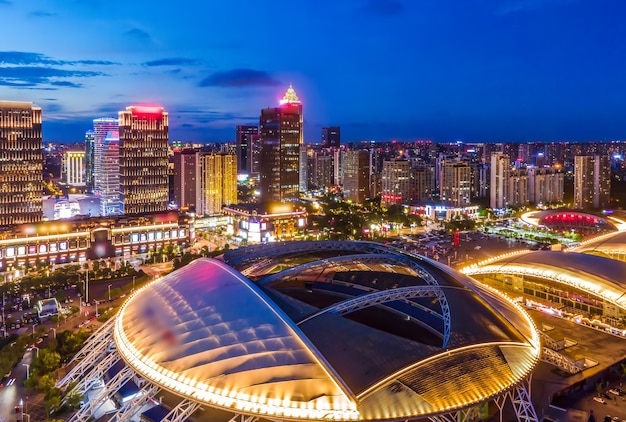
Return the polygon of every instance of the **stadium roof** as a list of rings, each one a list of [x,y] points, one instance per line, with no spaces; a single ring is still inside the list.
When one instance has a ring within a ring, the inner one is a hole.
[[[528,253],[509,256],[490,262],[486,265],[469,267],[462,270],[467,275],[496,273],[525,275],[555,281],[581,290],[601,298],[626,310],[626,283],[624,279],[626,272],[626,262],[619,261],[596,255],[573,252],[547,251],[537,251]]]
[[[481,403],[500,395],[527,376],[538,361],[540,350],[537,330],[523,310],[502,295],[438,263],[385,246],[364,242],[296,242],[224,256],[224,261],[200,259],[137,292],[119,311],[113,335],[120,355],[137,373],[177,394],[207,405],[246,414],[292,420],[402,420],[412,417],[446,413]],[[254,281],[241,275],[247,272]]]

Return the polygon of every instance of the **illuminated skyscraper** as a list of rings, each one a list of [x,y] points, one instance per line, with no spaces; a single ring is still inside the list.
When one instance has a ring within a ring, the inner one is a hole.
[[[117,215],[121,214],[120,181],[119,150],[119,132],[118,119],[114,118],[100,118],[94,119],[93,140],[94,150],[93,173],[94,189],[100,200],[100,216],[106,216]]]
[[[280,201],[298,201],[300,188],[300,147],[303,143],[302,121],[302,105],[291,84],[279,106],[279,107],[263,109],[260,118],[260,139],[261,143],[260,174],[261,200],[265,202]]]
[[[120,150],[119,158],[120,168],[120,188],[122,207],[122,213],[130,215],[164,211],[168,210],[168,113],[164,111],[162,107],[131,106],[119,112],[119,128]]]
[[[600,155],[591,155],[589,156],[575,156],[574,165],[574,207],[582,209],[596,209],[608,207],[610,199],[610,160],[608,156]]]
[[[440,201],[445,204],[456,207],[464,207],[470,205],[471,201],[471,169],[468,163],[464,161],[457,161],[445,160],[442,164],[442,172],[440,186]]]
[[[71,186],[85,186],[84,169],[85,155],[85,151],[65,151],[63,158],[63,173],[65,177],[65,182]]]
[[[95,151],[94,136],[94,129],[89,129],[85,135],[85,150],[84,169],[84,173],[85,185],[88,193],[92,193],[95,191],[94,170]]]
[[[199,162],[199,184],[197,206],[197,213],[201,215],[213,215],[222,213],[222,207],[225,205],[232,205],[237,204],[237,162],[236,155],[224,153],[210,153],[200,155]]]
[[[180,150],[178,149],[174,151],[174,201],[178,208],[184,210],[196,210],[196,199],[198,188],[198,166],[199,152],[188,149]]]
[[[366,199],[370,197],[370,155],[368,150],[351,150],[345,152],[344,165],[344,178],[343,183],[344,199],[349,200],[357,204],[363,204]]]
[[[498,153],[492,153],[491,158],[490,197],[490,207],[500,209],[508,207],[509,196],[508,187],[509,189],[510,162],[508,154]]]
[[[402,205],[408,202],[410,198],[411,174],[411,165],[409,161],[392,159],[393,160],[384,160],[382,169],[381,206],[386,209],[392,205]]]
[[[252,172],[252,159],[254,143],[255,138],[258,136],[259,130],[259,126],[239,125],[236,128],[236,150],[238,170],[239,173],[244,173],[250,175]]]
[[[37,222],[41,220],[43,215],[42,189],[43,171],[42,142],[42,115],[41,108],[35,107],[30,102],[16,102],[0,101],[0,225],[6,225]]]

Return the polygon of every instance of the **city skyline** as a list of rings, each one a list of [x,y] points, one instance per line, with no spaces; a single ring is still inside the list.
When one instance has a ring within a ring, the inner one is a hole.
[[[81,142],[95,118],[112,117],[131,103],[159,105],[170,111],[170,139],[201,142],[235,141],[235,125],[258,124],[261,109],[275,106],[291,82],[303,101],[304,142],[320,143],[322,127],[340,126],[345,142],[369,139],[375,141],[430,139],[439,142],[461,140],[469,142],[582,141],[625,139],[626,130],[626,98],[624,29],[619,20],[626,8],[620,1],[606,1],[600,7],[589,2],[572,0],[545,1],[533,0],[446,2],[384,0],[302,3],[274,2],[270,5],[244,2],[193,5],[195,9],[155,7],[141,0],[120,8],[109,8],[99,1],[66,3],[51,0],[26,3],[0,0],[0,13],[6,18],[0,34],[12,43],[0,55],[0,100],[29,101],[42,108],[44,141]]]

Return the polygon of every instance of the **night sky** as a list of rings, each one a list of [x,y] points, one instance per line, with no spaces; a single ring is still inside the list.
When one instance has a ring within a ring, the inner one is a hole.
[[[376,141],[430,139],[437,141],[578,141],[626,139],[626,2],[622,0],[362,0],[182,1],[0,0],[0,99],[30,101],[44,109],[44,141],[81,142],[93,118],[113,116],[130,104],[161,104],[170,114],[170,140],[200,141],[233,141],[236,124],[257,124],[261,108],[277,105],[290,81],[304,103],[305,141],[319,143],[321,126],[341,125],[343,141],[368,139]]]

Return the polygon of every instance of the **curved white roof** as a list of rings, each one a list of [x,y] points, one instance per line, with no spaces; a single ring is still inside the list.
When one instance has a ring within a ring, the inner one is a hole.
[[[114,337],[120,356],[139,374],[181,396],[211,406],[252,415],[289,420],[398,420],[447,413],[483,402],[501,394],[529,374],[538,361],[540,349],[537,331],[526,313],[503,296],[450,269],[423,258],[404,253],[405,259],[412,259],[432,277],[427,284],[424,273],[404,270],[400,260],[381,263],[379,259],[369,260],[361,253],[373,246],[357,243],[351,244],[327,242],[313,254],[300,241],[297,248],[268,248],[268,255],[257,257],[268,272],[258,277],[272,277],[276,269],[268,263],[291,267],[287,277],[265,284],[261,278],[253,282],[222,261],[202,258],[136,292],[122,307],[115,322]],[[368,295],[379,297],[395,290],[399,292],[437,292],[437,300],[431,295],[390,299],[390,303],[367,302]],[[319,272],[319,263],[325,259],[316,254],[336,256],[343,253],[354,257]],[[345,303],[366,302],[349,316],[333,311]],[[443,325],[451,328],[447,345],[440,331]],[[385,248],[390,255],[402,253],[396,250]]]

